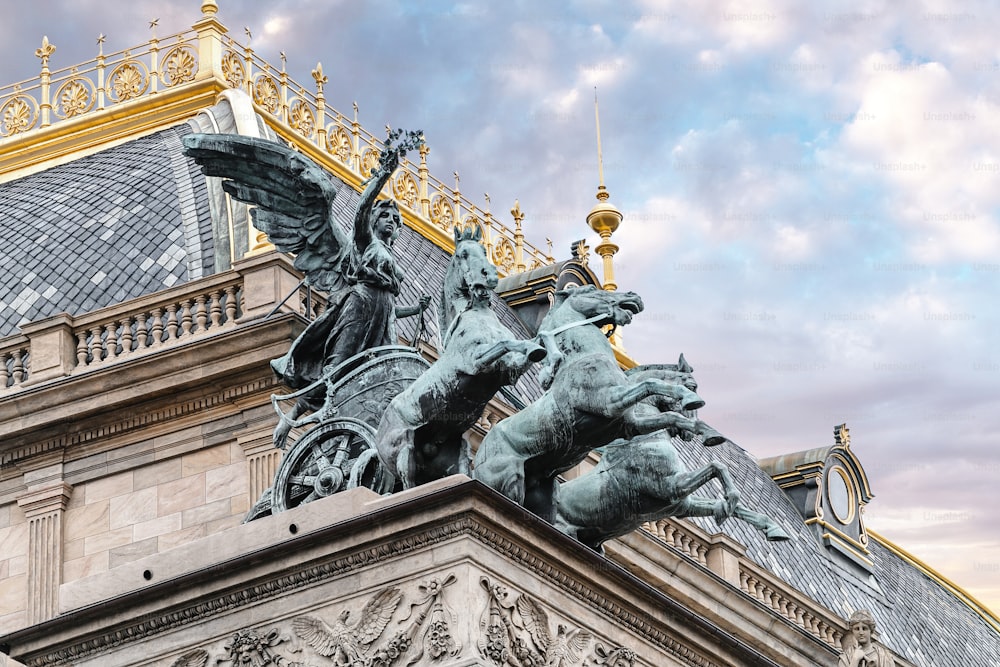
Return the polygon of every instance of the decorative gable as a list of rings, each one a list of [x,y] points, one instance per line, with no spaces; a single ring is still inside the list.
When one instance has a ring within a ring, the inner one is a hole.
[[[827,550],[832,559],[865,578],[873,572],[873,565],[868,547],[869,539],[864,523],[864,508],[873,496],[864,469],[850,447],[850,433],[845,423],[834,428],[834,445],[765,459],[759,463],[791,499],[818,540]]]

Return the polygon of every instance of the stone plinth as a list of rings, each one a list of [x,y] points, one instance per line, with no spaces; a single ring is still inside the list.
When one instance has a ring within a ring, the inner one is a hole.
[[[692,608],[718,608],[721,600],[740,606],[739,598],[723,580],[710,578],[707,590],[694,592],[689,563],[645,537],[623,546],[624,567],[580,545],[479,483],[459,475],[384,498],[362,488],[342,493],[63,585],[60,592],[61,615],[48,623],[3,636],[12,657],[30,666],[58,663],[76,667],[195,664],[234,664],[241,651],[254,653],[255,664],[322,665],[381,655],[392,665],[498,665],[503,652],[527,651],[540,664],[673,666],[835,664],[836,653],[815,639],[783,628],[774,642],[752,643]],[[748,603],[739,608],[752,632],[778,624],[773,616]],[[365,639],[353,648],[332,638],[345,622],[348,633]],[[672,590],[669,582],[679,576],[682,586]],[[711,600],[720,590],[731,597]]]

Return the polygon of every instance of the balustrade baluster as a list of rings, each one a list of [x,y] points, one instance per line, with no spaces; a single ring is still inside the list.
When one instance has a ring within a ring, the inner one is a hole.
[[[19,349],[15,349],[13,352],[12,374],[13,378],[13,385],[17,385],[24,381],[25,373],[23,355],[23,350]]]
[[[181,322],[181,332],[180,336],[185,336],[191,333],[193,320],[192,315],[192,299],[187,299],[182,303]]]
[[[118,356],[116,331],[117,327],[116,323],[112,322],[105,325],[106,335],[105,344],[106,354],[105,359],[113,359]]]
[[[177,304],[171,304],[167,306],[167,323],[166,327],[167,333],[167,341],[171,341],[177,338],[178,321],[177,316]]]
[[[0,354],[0,390],[6,389],[10,378],[8,367],[7,365],[8,361],[11,357],[11,353]]]
[[[90,329],[90,337],[88,343],[88,355],[91,359],[90,363],[93,364],[99,363],[104,357],[101,338],[102,328],[98,326]]]
[[[152,311],[153,322],[152,320],[152,346],[158,346],[161,344],[164,330],[163,311],[161,308],[154,308]]]
[[[236,286],[230,286],[225,289],[225,301],[226,323],[228,325],[234,325],[237,313],[237,299]]]
[[[82,367],[87,365],[89,352],[88,347],[88,330],[83,330],[76,333],[77,339],[78,340],[76,354],[77,354],[78,366]]]
[[[221,325],[222,304],[221,303],[222,294],[221,290],[215,290],[210,295],[210,313],[211,329],[218,329]]]
[[[141,350],[147,347],[148,340],[147,323],[147,316],[145,312],[137,314],[136,319],[136,326],[137,350]]]
[[[121,329],[121,334],[119,341],[122,349],[121,354],[125,355],[132,351],[133,336],[132,329],[132,316],[127,316],[120,321]]]
[[[198,295],[195,300],[195,308],[194,306],[196,324],[198,333],[202,333],[207,330],[208,314],[206,306],[206,299],[205,295]]]

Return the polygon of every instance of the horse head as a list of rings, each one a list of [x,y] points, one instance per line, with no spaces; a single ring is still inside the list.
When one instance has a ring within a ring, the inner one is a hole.
[[[592,285],[572,287],[556,292],[551,312],[561,311],[565,308],[569,308],[584,319],[598,318],[592,323],[599,328],[608,325],[619,326],[630,323],[633,316],[644,309],[642,299],[635,292],[612,292],[600,289]]]
[[[447,270],[444,287],[446,295],[466,299],[476,305],[489,303],[490,294],[498,284],[497,268],[489,262],[485,249],[481,243],[482,235],[482,227],[475,226],[462,228],[454,227],[455,252]]]

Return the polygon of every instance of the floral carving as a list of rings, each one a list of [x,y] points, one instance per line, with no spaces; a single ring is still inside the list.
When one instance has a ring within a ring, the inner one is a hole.
[[[508,273],[512,271],[515,265],[515,254],[514,247],[508,239],[504,238],[500,238],[496,244],[493,251],[493,258],[494,264],[501,268]]]
[[[468,230],[473,233],[478,227],[479,233],[482,238],[486,238],[485,230],[479,218],[474,215],[467,215],[463,220],[461,226],[462,230]]]
[[[274,629],[263,635],[252,629],[244,629],[234,634],[225,648],[228,656],[216,659],[216,664],[229,662],[231,667],[300,667],[304,663],[290,662],[271,649],[289,638],[280,634],[278,630]]]
[[[268,75],[258,75],[255,81],[253,89],[253,97],[255,102],[265,108],[272,114],[276,114],[280,107],[280,93],[278,85],[274,78]]]
[[[306,102],[301,99],[295,99],[291,104],[289,108],[289,125],[305,137],[311,137],[315,128],[315,119],[313,113]]]
[[[33,99],[22,95],[11,98],[1,108],[3,125],[0,129],[0,135],[9,136],[23,132],[33,127],[37,119],[37,105]]]
[[[415,208],[418,197],[418,190],[416,182],[413,176],[408,172],[403,171],[397,176],[393,182],[393,193],[395,198],[403,202],[410,208]]]
[[[115,68],[110,77],[112,96],[116,101],[125,101],[136,98],[143,94],[148,86],[148,77],[138,62],[123,62]]]
[[[228,85],[232,88],[240,88],[243,84],[245,76],[245,69],[241,57],[233,51],[227,51],[223,56],[221,64],[223,75]]]
[[[342,163],[348,164],[350,159],[352,144],[350,137],[346,130],[342,127],[338,125],[330,127],[332,128],[328,133],[329,150],[335,154]]]
[[[589,631],[570,628],[563,624],[557,624],[556,633],[552,633],[547,613],[537,601],[522,593],[513,601],[506,587],[491,583],[487,577],[481,577],[480,586],[487,592],[488,602],[480,621],[481,636],[477,644],[482,657],[492,663],[500,666],[513,665],[517,667],[571,667],[581,664],[584,652],[593,640],[593,636]]]
[[[193,80],[196,74],[196,56],[191,48],[183,45],[175,47],[168,52],[165,58],[163,67],[161,71],[164,85],[170,87]]]
[[[590,659],[587,664],[594,667],[634,667],[636,656],[632,650],[622,647],[609,647],[599,642],[595,646],[594,654]]]
[[[95,101],[92,91],[92,85],[89,80],[82,78],[75,78],[63,84],[57,92],[56,96],[59,102],[57,111],[58,115],[64,118],[70,118],[88,112],[93,108]]]
[[[440,227],[450,231],[454,223],[455,217],[453,209],[451,205],[445,197],[437,193],[432,199],[431,204],[431,220]]]

